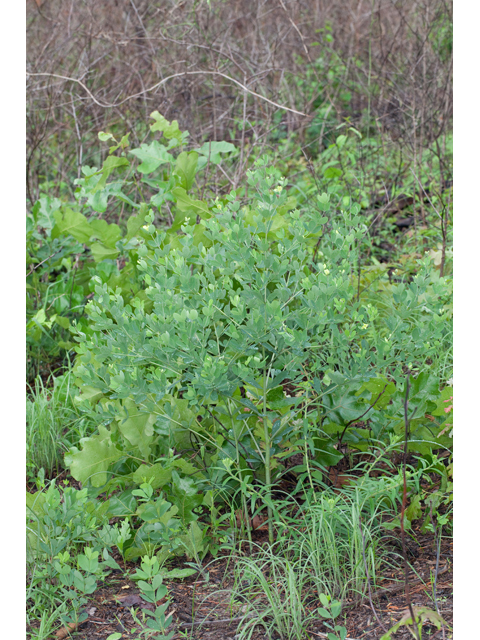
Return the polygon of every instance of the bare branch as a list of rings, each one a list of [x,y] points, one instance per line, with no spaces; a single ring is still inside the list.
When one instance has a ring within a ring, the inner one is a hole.
[[[101,103],[92,93],[85,84],[78,79],[47,72],[34,73],[26,72],[28,77],[33,77],[37,76],[50,77],[61,79],[79,84],[94,102],[99,106],[105,108],[110,108],[117,107],[132,99],[136,98],[153,91],[163,85],[168,81],[174,78],[195,75],[217,75],[236,84],[246,92],[280,109],[287,111],[306,117],[307,114],[277,103],[251,90],[247,87],[237,80],[219,71],[184,71],[184,72],[173,74],[165,78],[151,87],[135,94],[131,95],[124,99],[116,103]]]

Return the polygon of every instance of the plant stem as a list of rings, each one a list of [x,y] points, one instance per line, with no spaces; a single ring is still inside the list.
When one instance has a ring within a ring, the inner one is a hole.
[[[408,445],[409,426],[408,411],[408,399],[410,387],[410,374],[407,374],[405,388],[404,412],[405,432],[403,463],[403,495],[400,522],[401,530],[402,553],[403,557],[405,581],[405,594],[408,607],[412,620],[414,635],[417,640],[421,638],[411,601],[409,588],[408,567],[406,546],[405,539],[404,520],[407,497],[406,464]]]
[[[272,545],[274,540],[273,535],[272,508],[271,507],[271,480],[270,457],[270,439],[269,428],[267,418],[267,369],[264,365],[263,382],[263,421],[265,445],[265,467],[266,489],[266,494],[268,498],[267,510],[268,520],[269,541]],[[265,348],[262,348],[263,358],[265,360]]]

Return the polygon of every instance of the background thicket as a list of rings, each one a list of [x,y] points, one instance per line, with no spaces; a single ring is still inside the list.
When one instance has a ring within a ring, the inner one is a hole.
[[[158,2],[119,0],[68,2],[53,0],[35,3],[28,2],[27,180],[30,205],[39,196],[39,184],[56,176],[55,192],[85,165],[100,165],[96,137],[99,130],[131,131],[135,145],[141,141],[149,114],[157,109],[169,120],[177,119],[182,130],[190,130],[193,145],[206,140],[233,141],[241,151],[232,180],[236,186],[253,150],[274,150],[277,139],[290,136],[296,141],[289,153],[316,157],[332,140],[335,127],[347,120],[360,130],[378,136],[384,146],[398,146],[418,172],[420,153],[427,148],[439,157],[444,180],[451,179],[445,148],[445,133],[451,129],[452,101],[452,3],[447,0],[348,0],[340,3],[323,0],[210,2],[194,0]],[[287,107],[293,111],[282,110],[259,96]]]

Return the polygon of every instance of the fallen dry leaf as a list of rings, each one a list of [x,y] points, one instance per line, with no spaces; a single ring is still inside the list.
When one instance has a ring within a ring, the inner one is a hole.
[[[55,634],[56,637],[60,640],[62,640],[70,635],[71,632],[75,631],[78,625],[77,623],[73,622],[71,623],[70,623],[65,627],[60,628]]]
[[[129,594],[125,596],[121,596],[117,597],[117,601],[124,607],[138,607],[142,609],[147,609],[154,612],[154,608],[153,604],[149,603],[142,599],[139,595],[135,594]]]
[[[263,514],[258,514],[252,518],[249,518],[249,522],[252,529],[257,530],[264,530],[268,528],[266,524],[267,516]],[[247,523],[244,513],[242,509],[238,509],[235,513],[238,527],[239,525]]]
[[[346,474],[338,473],[334,467],[329,472],[328,477],[334,488],[340,488],[346,485],[351,484],[353,477]]]

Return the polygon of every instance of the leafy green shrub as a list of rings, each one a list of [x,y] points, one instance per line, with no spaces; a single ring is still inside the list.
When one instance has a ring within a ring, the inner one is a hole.
[[[224,207],[220,202],[200,224],[182,224],[182,236],[155,229],[152,211],[145,218],[145,238],[139,239],[137,268],[144,283],[139,295],[126,301],[120,288],[114,291],[98,278],[94,279],[96,298],[88,304],[89,336],[79,330],[75,375],[81,388],[80,403],[99,422],[99,434],[83,441],[81,450],[73,448],[66,459],[76,479],[101,487],[113,476],[122,475],[131,482],[152,481],[157,490],[175,486],[186,492],[186,478],[177,480],[169,460],[169,450],[194,451],[189,462],[183,459],[192,499],[197,488],[226,478],[233,463],[239,477],[266,483],[263,498],[272,514],[271,488],[285,458],[309,445],[321,464],[333,464],[342,457],[334,447],[339,433],[349,431],[344,440],[366,449],[373,430],[374,437],[403,430],[401,390],[395,384],[405,370],[425,369],[449,328],[440,312],[444,280],[432,275],[428,259],[422,261],[413,281],[392,285],[387,293],[385,279],[372,283],[371,289],[389,300],[388,314],[383,315],[360,295],[355,263],[365,231],[357,207],[331,217],[331,227],[321,231],[328,218],[309,219],[290,209],[284,188],[276,182],[275,172],[261,161],[248,180],[258,190],[251,204],[241,208],[233,193]],[[424,373],[412,385],[412,402],[418,399],[415,438],[429,449],[445,445],[429,430],[420,432],[433,399],[439,392],[439,379]],[[369,411],[373,418],[369,430],[349,427]],[[319,207],[329,211],[329,196],[319,196]],[[286,384],[297,391],[294,396],[286,391]],[[225,459],[224,472],[216,463]]]
[[[33,249],[49,249],[28,276],[39,280],[32,287],[32,348],[45,338],[51,341],[56,326],[70,335],[65,350],[78,342],[74,375],[81,392],[77,404],[97,428],[97,433],[74,443],[66,459],[74,478],[110,492],[121,490],[112,500],[112,515],[127,519],[134,532],[123,550],[132,559],[160,547],[162,555],[183,552],[196,559],[208,550],[207,534],[199,521],[202,510],[212,510],[214,496],[239,495],[242,508],[247,513],[246,497],[264,502],[273,516],[272,487],[282,474],[288,457],[299,451],[321,466],[336,464],[343,456],[336,445],[340,442],[360,451],[368,450],[373,438],[386,441],[403,431],[401,379],[406,371],[422,372],[412,385],[412,401],[415,405],[411,449],[423,453],[451,443],[440,416],[431,425],[429,415],[436,408],[442,382],[438,375],[441,357],[444,376],[450,363],[450,280],[437,276],[428,257],[416,263],[409,279],[392,283],[382,265],[358,266],[369,237],[358,205],[340,196],[339,184],[316,198],[316,210],[298,211],[279,173],[262,158],[248,177],[250,200],[242,207],[235,193],[214,202],[194,199],[186,192],[194,187],[196,173],[235,149],[227,143],[211,143],[191,152],[182,150],[188,135],[155,111],[150,129],[164,138],[128,152],[128,135],[116,142],[111,134],[99,134],[102,140],[114,143],[101,169],[85,167],[78,185],[76,207],[46,198],[38,206],[29,229]],[[58,287],[57,314],[47,299],[48,290],[34,288],[52,277],[52,251],[67,261],[50,285]],[[124,229],[95,217],[119,201],[132,212]],[[162,223],[162,215],[171,206],[175,215],[168,229]],[[340,153],[349,146],[345,135],[331,151]],[[79,252],[72,265],[63,253],[68,248]],[[78,283],[78,314],[70,304]],[[141,163],[133,166],[126,155],[131,154]]]
[[[117,142],[111,133],[99,133],[100,141],[113,143],[101,168],[82,166],[82,177],[76,180],[76,202],[67,202],[43,194],[27,216],[27,359],[29,367],[29,379],[33,380],[44,366],[62,359],[72,348],[71,332],[73,324],[88,332],[88,324],[83,316],[84,306],[91,294],[91,276],[96,275],[113,287],[119,287],[129,299],[141,291],[137,267],[137,246],[147,234],[143,228],[150,205],[157,212],[155,219],[175,235],[188,213],[201,218],[209,217],[211,213],[206,201],[193,199],[187,192],[194,186],[195,176],[210,164],[220,164],[222,154],[235,155],[235,146],[226,142],[210,142],[191,152],[183,150],[189,134],[179,130],[177,121],[169,122],[155,111],[150,131],[164,136],[162,142],[143,143],[139,149],[129,149],[128,133]],[[108,211],[119,209],[118,222],[126,210],[130,215],[124,224],[109,223],[103,217]],[[133,164],[127,155],[134,157]],[[171,206],[175,212],[172,220]]]
[[[448,186],[452,168],[452,135],[444,134],[444,157],[440,161],[438,154],[429,149],[419,152],[418,166],[414,166],[412,158],[407,158],[401,146],[386,146],[379,136],[364,136],[355,128],[345,123],[334,128],[335,136],[325,148],[319,152],[318,158],[309,160],[308,165],[304,158],[294,152],[295,146],[290,140],[281,142],[272,157],[272,162],[289,181],[289,192],[303,208],[317,210],[316,197],[319,192],[328,193],[333,209],[349,209],[353,203],[359,203],[371,241],[363,246],[362,263],[387,263],[396,270],[396,276],[415,269],[414,253],[430,250],[436,266],[440,264],[442,243],[446,242],[447,273],[451,273],[451,261],[452,230],[450,210],[451,196]],[[401,233],[396,225],[395,210],[397,201],[412,202],[402,210],[401,218],[410,218],[411,229]]]

